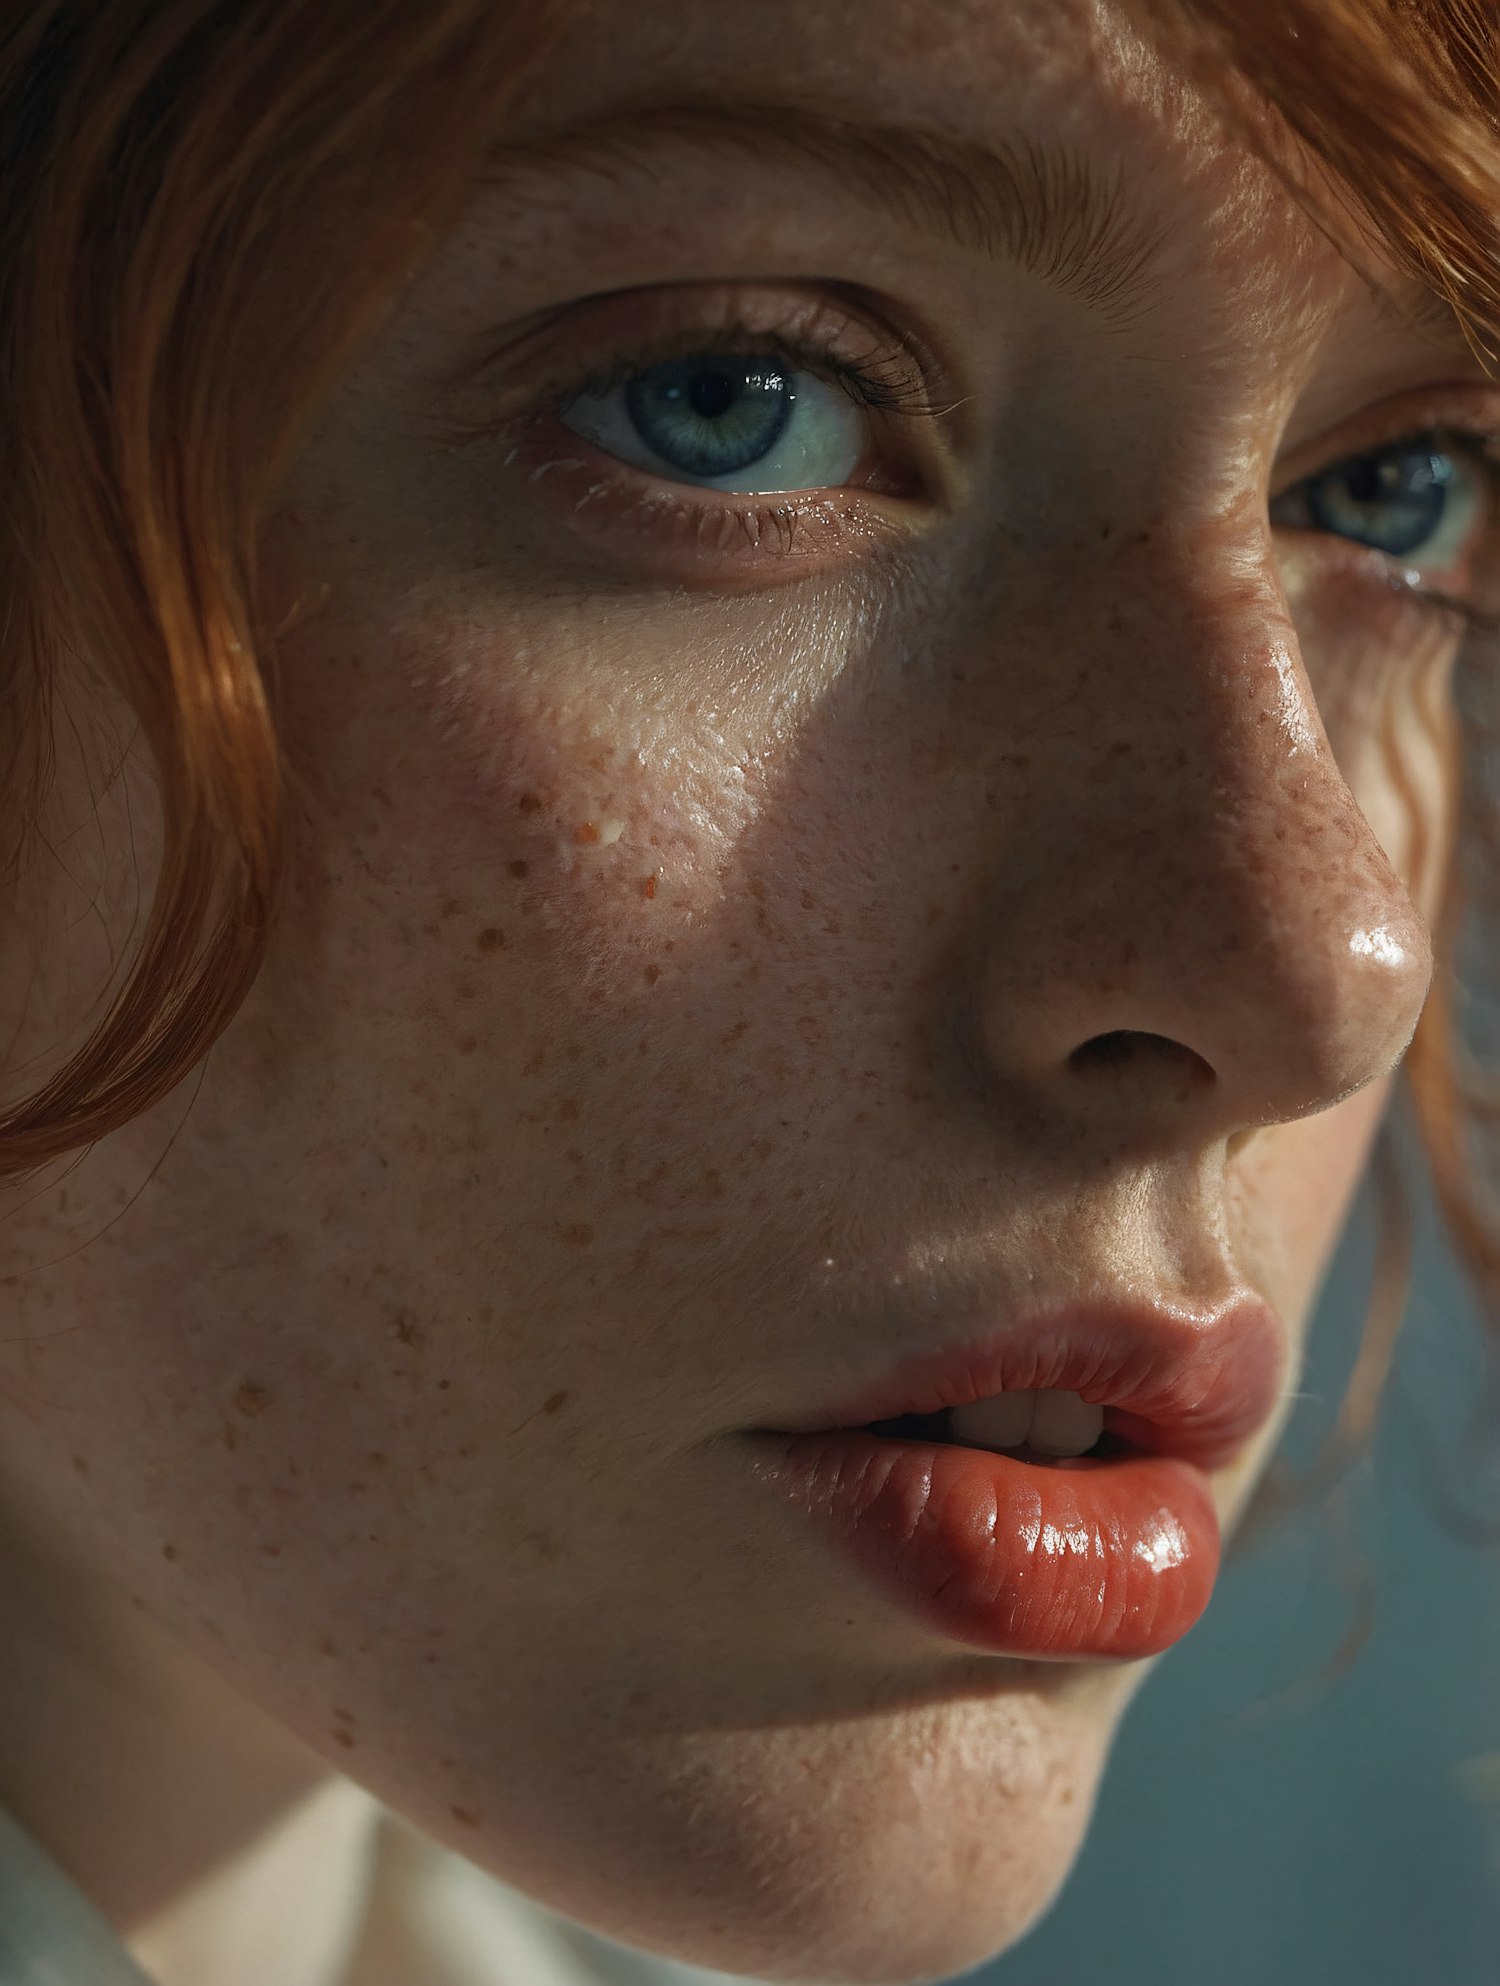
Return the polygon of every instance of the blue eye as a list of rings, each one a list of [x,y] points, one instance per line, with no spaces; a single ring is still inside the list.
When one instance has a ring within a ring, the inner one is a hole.
[[[1432,436],[1390,445],[1334,464],[1305,480],[1272,503],[1272,522],[1329,533],[1374,548],[1414,569],[1449,566],[1462,556],[1482,509],[1479,473],[1460,451],[1438,445]]]
[[[809,373],[797,371],[772,354],[696,354],[650,365],[617,385],[578,394],[559,412],[561,423],[620,460],[670,480],[741,493],[787,492],[841,486],[857,467],[865,446],[865,416],[849,394]]]
[[[791,418],[796,395],[784,367],[752,358],[673,360],[653,367],[626,383],[625,403],[639,436],[666,462],[695,477],[709,479],[735,474],[765,459],[783,435]]]

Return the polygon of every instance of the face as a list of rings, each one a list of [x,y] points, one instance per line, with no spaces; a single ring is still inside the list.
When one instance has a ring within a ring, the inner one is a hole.
[[[25,1335],[0,1347],[8,1529],[38,1615],[158,1636],[223,1723],[247,1703],[314,1762],[348,1772],[440,1839],[570,1916],[680,1959],[771,1977],[903,1981],[967,1968],[1017,1938],[1056,1893],[1080,1841],[1113,1728],[1146,1666],[1088,1622],[1075,1642],[955,1633],[853,1562],[759,1466],[767,1430],[799,1429],[954,1340],[1025,1348],[1061,1310],[1216,1343],[1257,1334],[1264,1389],[1252,1425],[1192,1477],[1230,1529],[1285,1416],[1310,1305],[1426,989],[1444,841],[1448,674],[1480,574],[1490,499],[1475,447],[1488,397],[1459,339],[1417,322],[1388,271],[1354,269],[1121,18],[1100,5],[764,7],[604,6],[548,60],[475,196],[309,436],[264,542],[294,860],[264,972],[200,1074],[60,1180],[21,1196],[6,1232]],[[150,863],[149,774],[136,753],[97,802],[78,749],[71,882],[48,872],[48,945],[13,996],[19,1041],[39,1053],[103,982],[136,908],[129,861]]]

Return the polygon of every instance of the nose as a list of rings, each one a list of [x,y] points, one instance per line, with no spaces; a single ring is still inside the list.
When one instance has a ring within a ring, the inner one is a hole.
[[[1430,933],[1340,772],[1320,720],[1268,552],[1258,579],[1247,582],[1244,560],[1216,586],[1208,557],[1133,589],[1134,609],[1081,600],[1053,635],[1083,660],[1064,673],[1069,690],[1043,728],[1015,844],[986,900],[976,1018],[984,1059],[1001,1084],[1020,1087],[1058,1130],[1205,1141],[1326,1109],[1395,1066],[1413,1035],[1432,972]]]

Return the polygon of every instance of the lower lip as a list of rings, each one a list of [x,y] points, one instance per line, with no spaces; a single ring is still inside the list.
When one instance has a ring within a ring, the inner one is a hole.
[[[885,1438],[854,1429],[764,1439],[757,1472],[812,1517],[826,1540],[891,1599],[951,1640],[992,1653],[1047,1659],[1133,1659],[1155,1655],[1179,1640],[1202,1614],[1211,1594],[1221,1554],[1218,1521],[1203,1471],[1183,1460],[1144,1454],[1045,1465],[960,1446]]]

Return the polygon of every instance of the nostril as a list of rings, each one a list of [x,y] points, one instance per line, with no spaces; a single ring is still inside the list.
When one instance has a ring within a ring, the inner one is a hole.
[[[1099,1080],[1139,1073],[1175,1078],[1184,1097],[1215,1083],[1214,1071],[1204,1059],[1184,1044],[1157,1034],[1135,1030],[1115,1030],[1092,1037],[1073,1050],[1069,1057],[1070,1069],[1089,1080]]]

